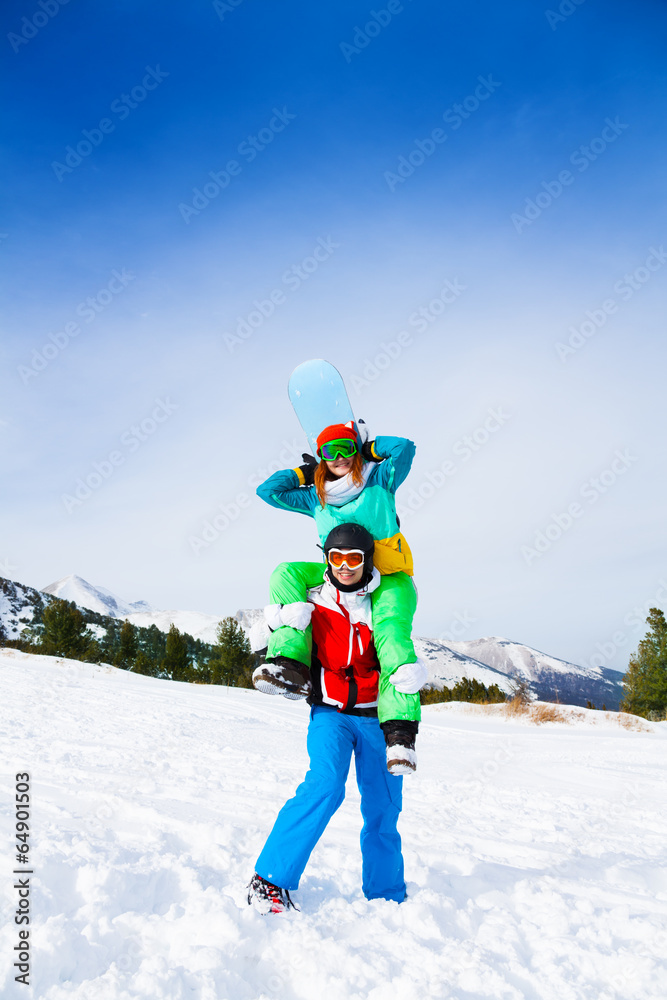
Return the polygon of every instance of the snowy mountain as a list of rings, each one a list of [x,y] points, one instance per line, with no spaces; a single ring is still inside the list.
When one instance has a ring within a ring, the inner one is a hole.
[[[609,708],[617,709],[623,693],[621,688],[622,672],[607,668],[576,665],[541,652],[525,645],[500,637],[491,637],[468,641],[449,642],[448,647],[489,667],[506,675],[525,679],[539,699],[551,701],[558,700],[566,704],[585,705],[588,698],[599,707],[604,703]]]
[[[123,616],[133,624],[140,627],[149,627],[154,624],[163,632],[168,632],[171,625],[175,624],[179,631],[187,633],[198,639],[212,644],[216,644],[216,632],[220,618],[196,612],[168,610],[162,611],[154,611],[148,612],[140,612],[128,614]]]
[[[36,610],[41,610],[49,600],[49,596],[45,599],[43,594],[33,588],[0,577],[0,636],[4,632],[7,638],[11,640],[18,638],[23,630],[31,624]]]
[[[436,640],[415,637],[415,647],[418,656],[426,662],[429,668],[429,680],[436,688],[451,687],[463,678],[475,679],[488,687],[495,684],[502,690],[508,693],[512,690],[513,684],[506,671],[496,669],[462,651],[454,650],[452,645]]]
[[[70,575],[44,588],[41,592],[73,602],[79,606],[107,616],[126,619],[136,626],[148,628],[153,624],[163,632],[168,632],[171,625],[175,624],[179,630],[205,642],[215,644],[217,628],[220,620],[224,615],[218,617],[192,611],[168,610],[158,610],[145,601],[128,602],[118,597],[103,587],[93,586],[77,575]]]
[[[143,601],[129,603],[117,597],[105,588],[93,586],[77,575],[69,575],[43,588],[41,592],[65,600],[73,602],[79,606],[110,617],[123,618],[137,612],[147,613],[154,610],[147,602]]]
[[[505,692],[511,692],[514,679],[525,679],[536,696],[544,700],[558,700],[565,704],[584,705],[589,699],[599,707],[604,704],[611,709],[617,709],[622,697],[621,673],[610,669],[581,667],[504,638],[492,637],[469,641],[447,642],[416,637],[417,652],[429,665],[431,683],[436,687],[451,686],[464,677],[477,680],[486,685],[496,684]],[[165,633],[173,623],[181,631],[206,643],[215,644],[218,624],[225,614],[214,616],[192,611],[158,610],[144,601],[126,602],[102,587],[94,587],[78,576],[72,575],[51,584],[42,591],[0,578],[0,621],[9,639],[16,638],[32,620],[35,609],[56,596],[73,601],[80,607],[111,618],[124,618],[139,627],[155,626]],[[233,615],[247,632],[262,619],[262,609],[242,609]]]
[[[2,649],[0,653],[0,756],[13,778],[0,804],[8,864],[9,831],[14,829],[14,773],[33,774],[35,877],[31,877],[31,989],[14,982],[18,928],[10,917],[0,924],[0,996],[12,1000],[33,996],[42,1000],[311,1000],[400,1000],[460,998],[484,1000],[661,1000],[665,995],[667,812],[663,803],[667,725],[582,709],[565,709],[570,724],[530,724],[500,711],[458,704],[425,706],[418,741],[419,771],[404,781],[404,807],[399,821],[409,891],[405,904],[365,899],[361,891],[359,795],[352,767],[344,800],[314,850],[288,915],[262,916],[246,905],[247,883],[279,809],[307,770],[307,706],[248,690],[194,685],[134,675],[128,671]],[[8,915],[19,905],[18,892],[6,876],[3,894]]]

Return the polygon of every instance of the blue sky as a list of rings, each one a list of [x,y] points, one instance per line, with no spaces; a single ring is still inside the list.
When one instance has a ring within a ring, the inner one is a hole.
[[[659,2],[534,4],[340,3],[140,3],[17,3],[2,8],[7,106],[0,250],[4,257],[0,431],[4,487],[0,562],[12,578],[40,587],[72,571],[129,599],[221,615],[266,602],[269,571],[281,559],[316,557],[314,527],[305,519],[271,510],[252,496],[252,484],[273,462],[291,465],[303,442],[285,393],[289,372],[304,358],[326,356],[344,373],[355,410],[376,433],[405,434],[418,443],[413,473],[398,495],[417,565],[419,634],[460,636],[505,635],[565,658],[623,668],[642,633],[637,610],[661,602],[664,561],[664,227],[665,7]],[[197,553],[192,542],[219,513],[229,526]],[[96,484],[78,505],[63,501],[89,476]],[[237,332],[259,308],[266,313],[245,341]],[[448,460],[455,468],[434,487]]]

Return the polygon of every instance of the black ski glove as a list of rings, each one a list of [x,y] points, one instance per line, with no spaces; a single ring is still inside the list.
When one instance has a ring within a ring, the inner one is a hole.
[[[304,478],[304,485],[309,486],[314,484],[314,474],[317,467],[318,463],[315,457],[307,453],[303,453],[302,457],[304,464],[298,467],[302,473]]]
[[[369,440],[368,440],[363,443],[361,450],[361,455],[366,461],[379,462],[383,461],[383,459],[375,455],[372,450],[374,442]]]

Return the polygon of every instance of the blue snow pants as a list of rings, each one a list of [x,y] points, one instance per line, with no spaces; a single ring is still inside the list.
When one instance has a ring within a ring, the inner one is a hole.
[[[386,750],[384,736],[376,718],[346,715],[329,706],[313,706],[306,741],[311,766],[295,794],[282,808],[256,864],[256,872],[270,882],[288,890],[296,890],[311,853],[331,818],[343,801],[351,756],[354,751],[357,783],[361,796],[361,811],[364,822],[360,837],[362,857],[362,889],[367,899],[381,898],[403,902],[406,892],[400,835],[397,830],[397,822],[402,806],[402,778],[389,774],[386,768]]]

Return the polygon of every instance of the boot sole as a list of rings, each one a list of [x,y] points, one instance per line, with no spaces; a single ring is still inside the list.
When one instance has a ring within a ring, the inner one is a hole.
[[[300,700],[306,697],[306,694],[299,693],[288,689],[282,686],[275,680],[267,680],[260,678],[254,682],[254,687],[259,691],[271,695],[281,695],[290,700]]]
[[[395,759],[387,762],[387,769],[392,775],[399,776],[404,776],[414,774],[416,770],[416,764],[412,764],[403,759]]]

